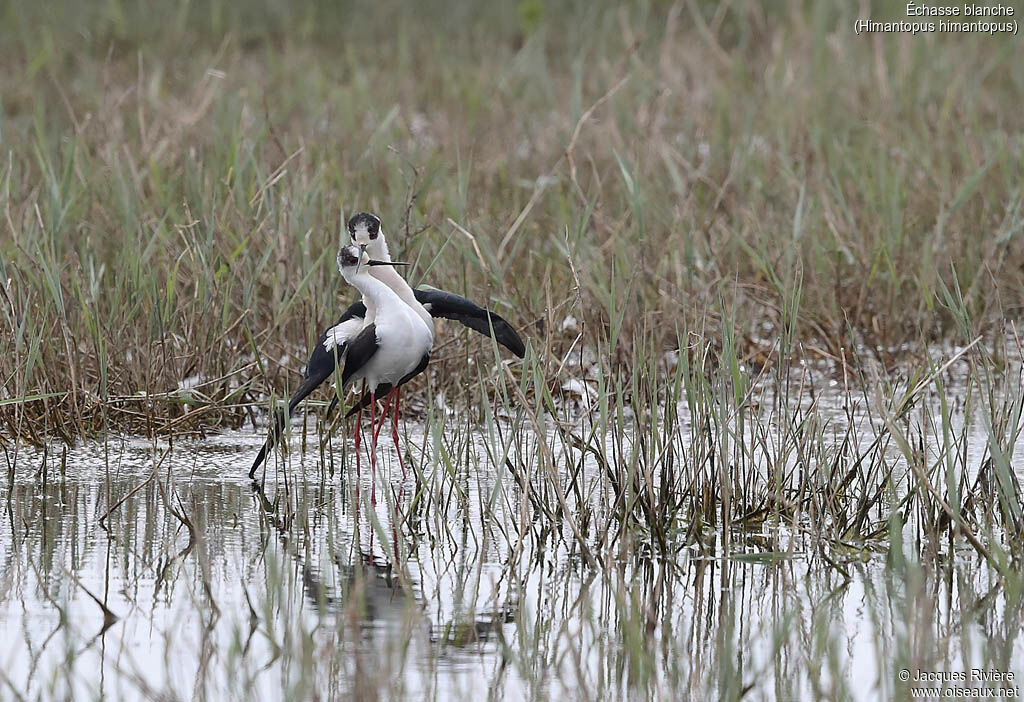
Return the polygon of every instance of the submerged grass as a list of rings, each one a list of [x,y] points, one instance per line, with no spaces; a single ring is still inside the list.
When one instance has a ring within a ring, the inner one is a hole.
[[[367,474],[355,476],[342,441],[271,464],[265,485],[250,488],[230,469],[259,443],[183,442],[172,450],[112,442],[70,459],[24,450],[0,496],[7,499],[10,566],[0,584],[0,622],[23,621],[0,677],[6,691],[33,697],[357,698],[614,698],[904,699],[910,694],[897,671],[1022,671],[1019,637],[1024,591],[1020,568],[1019,487],[1012,471],[1002,484],[998,456],[1011,455],[1022,427],[1020,371],[989,379],[981,346],[960,352],[954,377],[937,362],[868,398],[824,389],[829,373],[799,364],[754,375],[722,351],[704,349],[667,370],[636,367],[629,384],[595,396],[589,409],[523,394],[539,364],[531,358],[524,373],[489,376],[478,388],[484,419],[428,405],[425,424],[407,427],[410,478],[401,482],[392,452],[382,452],[378,507],[369,504]],[[850,356],[848,374],[870,373],[868,360]],[[964,686],[1009,690],[1015,685],[991,680]]]

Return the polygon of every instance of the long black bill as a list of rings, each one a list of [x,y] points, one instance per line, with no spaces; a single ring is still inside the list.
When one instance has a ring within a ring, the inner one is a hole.
[[[364,265],[371,266],[407,266],[412,265],[408,262],[392,261],[382,261],[373,259],[369,259]]]

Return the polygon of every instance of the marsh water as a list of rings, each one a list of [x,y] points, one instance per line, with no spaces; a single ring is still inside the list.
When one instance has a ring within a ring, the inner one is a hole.
[[[991,671],[1014,674],[1017,681],[956,683],[1005,690],[1016,687],[1024,670],[1024,651],[1019,642],[1021,597],[964,544],[951,545],[948,557],[929,562],[911,556],[922,547],[905,535],[904,558],[895,558],[890,542],[851,547],[843,568],[828,567],[809,538],[769,522],[731,536],[728,550],[717,533],[699,549],[682,537],[666,559],[639,535],[624,534],[610,543],[597,525],[610,500],[594,464],[569,479],[582,482],[594,515],[576,511],[579,535],[532,512],[516,477],[486,447],[486,436],[466,432],[455,444],[439,440],[437,431],[410,423],[405,426],[408,473],[404,478],[383,432],[375,490],[365,457],[357,477],[346,438],[337,436],[322,450],[294,429],[289,451],[255,485],[244,476],[262,437],[250,429],[172,443],[124,437],[62,449],[7,448],[9,474],[0,484],[0,699],[483,699],[614,698],[877,699],[900,694],[899,671]],[[595,553],[605,544],[599,568],[588,562],[581,541]],[[504,457],[529,466],[537,456],[528,452]]]

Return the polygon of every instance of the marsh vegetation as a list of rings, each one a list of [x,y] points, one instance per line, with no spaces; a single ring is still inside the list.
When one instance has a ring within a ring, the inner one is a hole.
[[[407,4],[198,0],[188,3],[10,3],[0,7],[0,318],[0,446],[4,455],[0,539],[0,697],[21,699],[463,697],[870,699],[908,695],[898,670],[1024,672],[1021,472],[1015,456],[1024,422],[1023,355],[1016,325],[1024,290],[1021,197],[1024,71],[1015,37],[858,37],[848,30],[859,10],[842,3],[579,3]],[[408,276],[479,299],[515,324],[529,345],[522,362],[459,326],[442,326],[429,371],[410,385],[403,421],[408,477],[385,450],[373,506],[368,473],[353,474],[347,425],[322,425],[328,390],[315,396],[255,485],[242,478],[266,431],[267,409],[296,386],[310,345],[351,298],[334,265],[345,216],[360,208],[380,214],[394,255],[414,263]],[[1020,680],[963,683],[1009,689]]]

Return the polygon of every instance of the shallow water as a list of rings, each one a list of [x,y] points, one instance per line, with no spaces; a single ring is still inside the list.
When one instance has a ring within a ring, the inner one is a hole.
[[[375,487],[365,457],[357,479],[347,441],[337,437],[322,453],[293,433],[288,463],[276,463],[258,488],[244,476],[261,440],[251,432],[224,433],[205,440],[153,445],[142,438],[85,444],[67,453],[19,450],[11,477],[0,484],[6,519],[0,533],[0,697],[104,699],[215,699],[484,698],[708,698],[786,699],[828,697],[870,700],[900,694],[899,670],[1014,672],[1017,682],[987,684],[1016,687],[1024,670],[1024,651],[1019,644],[1021,589],[1005,585],[968,546],[956,544],[952,555],[933,561],[895,558],[886,543],[849,548],[843,569],[828,567],[808,534],[768,525],[730,537],[712,531],[701,549],[681,537],[670,558],[658,557],[646,538],[626,531],[613,540],[600,527],[612,501],[595,465],[583,462],[573,503],[578,538],[565,521],[541,519],[515,476],[483,448],[485,437],[449,427],[447,435],[412,425],[407,459],[419,468],[402,479],[393,449],[382,449]],[[533,475],[542,470],[536,447],[523,440],[506,455]],[[905,534],[901,547],[908,555],[923,548]],[[589,567],[581,542],[601,561]]]

